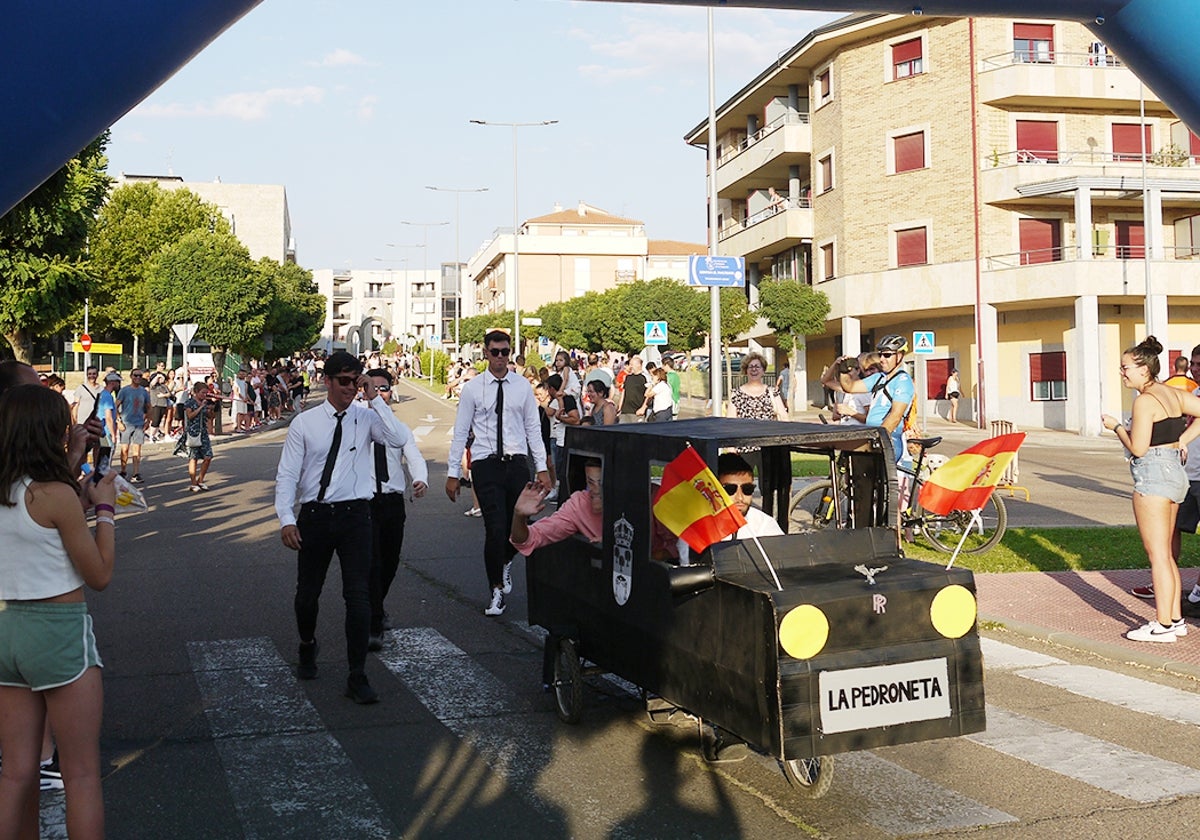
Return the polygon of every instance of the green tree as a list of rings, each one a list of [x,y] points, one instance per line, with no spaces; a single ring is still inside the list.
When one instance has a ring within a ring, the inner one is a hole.
[[[197,337],[211,344],[217,369],[223,369],[225,353],[230,350],[246,355],[261,345],[270,303],[271,285],[267,275],[250,260],[248,251],[232,234],[192,231],[158,253],[148,270],[149,314],[154,329],[164,329],[173,323],[194,323],[198,324]]]
[[[830,308],[829,300],[824,293],[805,284],[790,280],[773,280],[763,279],[759,288],[761,314],[778,336],[779,346],[787,349],[792,359],[792,371],[798,370],[798,351],[802,349],[807,335],[824,333]],[[803,386],[793,378],[793,384],[799,387]]]
[[[265,276],[269,289],[269,303],[264,329],[272,338],[271,356],[288,357],[298,352],[310,349],[318,339],[324,322],[326,300],[318,291],[311,272],[293,263],[281,264],[265,256],[255,266]]]
[[[144,336],[159,328],[150,315],[148,268],[158,253],[193,230],[226,234],[231,231],[218,207],[203,201],[195,194],[185,189],[164,190],[156,183],[134,183],[124,185],[113,191],[108,202],[100,211],[90,243],[91,266],[96,282],[91,294],[91,314],[94,331],[125,330],[135,335]]]
[[[78,304],[87,297],[88,283],[85,254],[89,229],[112,181],[105,172],[108,163],[104,153],[109,136],[106,131],[0,219],[0,329],[19,361],[32,362],[32,338],[64,328]]]

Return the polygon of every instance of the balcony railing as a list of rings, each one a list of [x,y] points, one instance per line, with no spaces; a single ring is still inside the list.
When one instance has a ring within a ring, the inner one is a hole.
[[[719,231],[719,240],[725,239],[790,209],[811,209],[811,197],[802,197],[797,199],[786,198],[780,203],[769,207],[741,219],[726,220],[722,225]]]
[[[806,113],[787,113],[772,120],[756,132],[743,140],[735,146],[723,150],[717,162],[718,169],[780,128],[786,125],[807,124],[810,116]]]
[[[364,297],[368,299],[393,299],[395,296],[395,292],[391,288],[386,290],[369,290],[365,293]]]
[[[986,270],[992,271],[1029,265],[1043,265],[1049,263],[1075,261],[1080,259],[1081,249],[1075,245],[1066,245],[1053,248],[1026,250],[1008,254],[986,256]],[[1145,256],[1145,246],[1140,244],[1116,245],[1092,245],[1092,260],[1105,261],[1143,260]],[[1167,261],[1193,260],[1200,259],[1200,246],[1163,247]]]
[[[353,292],[349,290],[345,290],[345,291],[335,288],[332,293],[332,297],[334,301],[348,301],[353,299]]]
[[[1020,50],[1000,54],[982,59],[983,71],[1010,66],[1014,64],[1028,64],[1077,67],[1110,68],[1124,66],[1118,59],[1110,52],[1084,53],[1035,50],[1031,51]]]
[[[1014,151],[993,152],[986,156],[982,164],[983,168],[1029,164],[1038,165],[1045,164],[1065,166],[1101,166],[1125,163],[1141,163],[1143,156],[1140,152],[1125,152],[1018,149]],[[1173,143],[1145,155],[1148,165],[1169,168],[1182,168],[1200,165],[1200,156],[1193,156]]]

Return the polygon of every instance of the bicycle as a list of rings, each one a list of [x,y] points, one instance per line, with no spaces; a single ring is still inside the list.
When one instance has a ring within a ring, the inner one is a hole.
[[[908,478],[907,502],[900,512],[899,523],[907,534],[917,528],[934,549],[945,553],[962,552],[976,554],[988,551],[1001,541],[1007,526],[1007,511],[1002,498],[993,493],[982,508],[972,511],[955,510],[943,515],[924,510],[919,504],[920,490],[931,471],[925,463],[926,451],[941,442],[941,437],[909,439],[908,444],[917,446],[919,451],[912,467],[897,467],[898,472]],[[808,532],[834,527],[853,527],[853,515],[846,486],[846,465],[840,455],[831,472],[832,478],[811,483],[792,497],[789,503],[789,531]],[[840,492],[833,492],[835,480]]]

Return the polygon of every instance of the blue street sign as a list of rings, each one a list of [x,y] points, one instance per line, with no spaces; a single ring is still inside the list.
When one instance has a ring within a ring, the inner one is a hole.
[[[745,262],[743,257],[725,256],[694,255],[689,257],[688,286],[745,287]]]
[[[913,336],[913,353],[928,355],[934,353],[934,346],[935,344],[933,331],[914,331]]]
[[[646,346],[663,345],[667,344],[667,321],[646,321],[644,324],[644,342]]]

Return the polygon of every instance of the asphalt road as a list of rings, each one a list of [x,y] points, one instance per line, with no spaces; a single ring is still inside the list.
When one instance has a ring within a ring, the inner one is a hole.
[[[188,494],[184,462],[156,449],[143,469],[151,511],[119,520],[117,574],[108,591],[89,597],[105,666],[106,712],[102,742],[110,838],[272,838],[466,837],[578,838],[779,837],[880,838],[924,834],[997,838],[1095,838],[1154,832],[1176,837],[1200,823],[1200,757],[1196,752],[1197,688],[1194,682],[1005,636],[987,641],[989,731],[983,735],[838,756],[832,791],[822,800],[798,799],[773,763],[753,757],[735,764],[707,765],[699,756],[694,724],[653,726],[628,688],[601,676],[589,677],[582,723],[560,724],[540,687],[541,641],[525,620],[524,567],[517,562],[514,594],[503,618],[483,616],[482,522],[461,515],[471,502],[450,503],[441,491],[453,407],[404,385],[398,415],[415,430],[432,465],[430,495],[410,506],[403,564],[388,603],[398,627],[367,668],[383,702],[361,708],[342,697],[344,665],[340,587],[334,570],[322,598],[320,679],[300,684],[291,675],[297,650],[293,616],[294,556],[280,545],[273,509],[273,476],[283,430],[218,446],[207,494]],[[1022,453],[1022,478],[1032,483],[1029,510],[1093,523],[1128,507],[1122,461],[1101,450],[1102,467],[1077,469],[1087,452],[1029,441]],[[61,836],[61,794],[43,795],[44,836]],[[1100,490],[1106,506],[1068,503],[1068,490]],[[1097,695],[1095,686],[1116,686],[1116,696]]]

